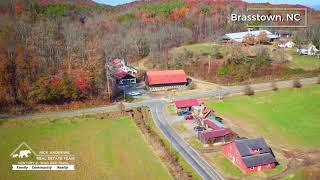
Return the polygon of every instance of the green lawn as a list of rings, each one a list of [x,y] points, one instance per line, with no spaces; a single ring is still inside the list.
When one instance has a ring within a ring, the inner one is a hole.
[[[320,68],[320,59],[316,57],[305,55],[301,55],[301,56],[297,54],[297,53],[293,51],[289,51],[293,59],[292,60],[289,65],[290,68],[295,69],[313,70],[319,68]]]
[[[219,114],[225,115],[231,121],[235,121],[240,126],[256,132],[255,136],[262,136],[273,143],[275,145],[279,145],[290,148],[296,148],[304,150],[316,149],[320,149],[320,141],[316,140],[320,138],[320,85],[315,85],[311,87],[304,87],[301,89],[283,89],[276,92],[267,92],[259,93],[254,96],[241,96],[226,98],[223,102],[209,101],[208,105],[212,108]]]
[[[145,140],[144,137],[131,118],[125,117],[108,120],[104,119],[102,120],[98,119],[94,116],[86,116],[84,117],[77,117],[61,119],[45,119],[25,121],[21,120],[5,121],[0,121],[0,153],[2,156],[0,163],[0,179],[60,179],[63,177],[65,179],[173,179],[166,168],[157,157]],[[24,141],[36,151],[45,150],[53,151],[56,150],[66,150],[70,151],[76,155],[76,170],[67,172],[57,171],[53,172],[49,171],[11,171],[11,166],[12,160],[9,156],[12,151],[23,141]]]
[[[177,122],[173,124],[173,126],[178,132],[182,133],[188,131],[187,127],[183,124],[185,123],[179,122]]]
[[[198,43],[200,44],[195,44],[182,46],[174,49],[174,51],[180,50],[184,48],[190,51],[191,51],[196,54],[210,54],[212,51],[212,47],[214,46],[213,43]],[[225,55],[227,50],[226,49],[224,46],[220,46],[220,48],[219,49],[222,54]]]

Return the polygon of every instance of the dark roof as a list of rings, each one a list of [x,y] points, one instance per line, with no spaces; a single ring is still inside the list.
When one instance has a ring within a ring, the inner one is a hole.
[[[263,165],[277,162],[274,156],[270,153],[266,153],[262,154],[257,154],[253,156],[249,156],[245,157],[242,158],[243,161],[247,167],[252,167],[259,166]]]
[[[216,130],[212,130],[204,131],[202,134],[203,137],[206,138],[213,138],[222,137],[227,135],[233,132],[231,130],[230,128],[221,128],[223,129]]]
[[[200,106],[201,104],[202,103],[195,99],[187,99],[189,100],[184,100],[176,101],[174,102],[176,107],[178,108],[182,108],[196,106]]]
[[[268,146],[263,138],[248,139],[244,138],[245,139],[239,139],[235,140],[235,144],[240,154],[243,161],[247,167],[261,166],[262,165],[277,162],[271,150]]]
[[[242,157],[247,156],[249,156],[253,154],[252,151],[252,149],[259,149],[260,153],[270,153],[271,151],[270,149],[263,138],[256,138],[254,139],[241,139],[235,140],[235,144],[239,152]]]

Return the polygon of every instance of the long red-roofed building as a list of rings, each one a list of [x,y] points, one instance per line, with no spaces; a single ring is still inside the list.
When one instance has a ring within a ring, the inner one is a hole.
[[[146,74],[145,81],[148,88],[152,91],[158,91],[172,89],[181,88],[187,85],[187,76],[183,70],[166,70],[162,71],[148,71]]]

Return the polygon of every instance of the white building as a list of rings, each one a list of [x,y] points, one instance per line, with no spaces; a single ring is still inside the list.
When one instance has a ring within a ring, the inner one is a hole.
[[[223,40],[234,41],[239,42],[243,42],[244,38],[247,34],[250,34],[254,36],[255,37],[257,37],[261,32],[265,32],[272,42],[273,41],[279,38],[279,37],[266,30],[258,30],[256,31],[248,31],[244,32],[230,33],[226,34],[223,36]]]

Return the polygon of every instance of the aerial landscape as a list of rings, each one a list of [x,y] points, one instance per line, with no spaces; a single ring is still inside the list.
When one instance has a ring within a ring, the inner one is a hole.
[[[124,0],[0,0],[0,179],[147,179],[203,179],[207,180],[238,179],[251,179],[320,180],[320,5],[317,0],[300,1],[288,0]]]

